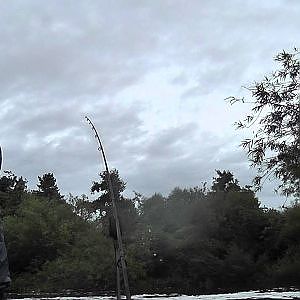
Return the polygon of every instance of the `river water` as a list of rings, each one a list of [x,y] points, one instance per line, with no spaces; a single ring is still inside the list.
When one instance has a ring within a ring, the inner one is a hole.
[[[247,291],[249,292],[244,292],[225,294],[200,295],[195,296],[177,295],[172,296],[162,295],[136,295],[132,296],[132,300],[203,300],[224,300],[228,299],[233,300],[244,299],[242,300],[249,299],[300,299],[300,291],[287,291],[283,292],[273,291],[264,292],[254,291]],[[93,296],[89,297],[60,297],[48,298],[44,297],[26,298],[18,298],[18,300],[33,300],[31,299],[38,300],[50,299],[57,300],[55,299],[70,300],[114,300],[114,297]]]

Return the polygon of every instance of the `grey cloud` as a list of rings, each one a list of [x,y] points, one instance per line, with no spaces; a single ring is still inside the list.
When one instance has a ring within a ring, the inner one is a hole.
[[[237,90],[241,85],[253,80],[270,70],[272,65],[271,56],[283,48],[291,48],[299,39],[299,3],[294,1],[273,1],[267,4],[260,1],[182,1],[129,1],[119,2],[89,1],[77,2],[65,0],[44,2],[34,0],[30,1],[5,1],[0,3],[0,91],[0,126],[1,142],[5,151],[5,167],[27,177],[33,186],[38,175],[51,170],[56,174],[64,192],[87,192],[92,177],[100,171],[99,158],[90,130],[83,120],[85,114],[91,116],[101,133],[112,167],[117,167],[126,178],[130,188],[146,193],[165,191],[182,184],[189,186],[211,178],[215,168],[233,169],[245,184],[251,176],[244,156],[236,148],[237,137],[229,136],[219,137],[205,131],[213,130],[215,116],[206,116],[207,127],[200,127],[200,122],[196,118],[180,122],[176,125],[166,118],[164,130],[152,131],[146,127],[143,118],[148,112],[143,97],[135,102],[128,98],[115,100],[125,89],[141,84],[148,75],[165,68],[174,67],[179,75],[169,76],[174,88],[181,87],[182,101],[187,100],[207,105],[218,105],[227,95],[227,90]],[[208,104],[207,98],[213,93],[217,93],[216,103]],[[174,99],[166,99],[172,109]]]
[[[44,92],[53,94],[66,95],[91,94],[95,93],[108,94],[115,93],[121,88],[139,80],[151,64],[150,60],[144,60],[146,52],[155,49],[156,39],[142,36],[142,29],[123,13],[121,7],[115,7],[115,12],[111,13],[109,8],[103,7],[96,2],[89,2],[85,5],[67,5],[71,10],[62,7],[62,2],[52,2],[47,5],[34,1],[25,4],[21,2],[12,2],[16,5],[2,7],[2,23],[0,36],[2,40],[2,55],[0,61],[0,68],[6,72],[2,73],[1,80],[2,93],[8,95],[19,90],[29,93]],[[123,34],[121,23],[126,21],[128,29],[128,34]],[[6,22],[15,20],[11,26],[7,26]],[[63,4],[69,4],[66,0]],[[118,16],[124,17],[118,20]],[[132,44],[132,39],[136,40]]]
[[[188,187],[198,186],[205,182],[212,183],[212,178],[216,175],[215,170],[228,170],[232,172],[239,181],[242,186],[248,185],[252,185],[252,180],[255,175],[255,170],[250,168],[249,164],[245,158],[245,154],[242,150],[238,148],[239,141],[233,136],[219,137],[207,132],[200,134],[196,131],[189,131],[190,123],[180,128],[173,128],[156,136],[145,146],[147,155],[140,160],[134,162],[134,167],[129,170],[123,168],[120,162],[120,173],[127,182],[128,192],[135,190],[148,196],[158,191],[166,195],[174,188],[178,186],[183,188]],[[284,201],[283,197],[274,193],[274,189],[277,182],[267,182],[260,193],[257,194],[263,206],[280,208]],[[178,134],[172,134],[176,132],[190,132],[186,136]],[[165,148],[164,144],[172,146]],[[176,144],[181,146],[172,148]],[[189,139],[190,143],[184,144]]]
[[[210,133],[203,133],[200,135],[195,131],[189,129],[193,124],[188,124],[179,128],[174,128],[155,137],[155,139],[149,142],[147,155],[141,160],[135,163],[135,169],[125,174],[129,183],[134,182],[137,190],[148,195],[154,191],[158,191],[166,193],[176,186],[193,186],[198,185],[202,182],[207,181],[214,175],[214,169],[232,168],[233,164],[223,162],[218,160],[220,149],[225,148],[229,143],[226,138],[219,138]],[[176,132],[188,133],[187,135],[173,134]],[[178,147],[171,147],[177,143]],[[239,166],[244,162],[239,161]]]
[[[187,74],[182,73],[180,74],[179,75],[174,77],[171,82],[172,84],[177,85],[186,85],[188,83],[188,79],[186,75]]]
[[[151,69],[174,63],[191,68],[198,77],[200,87],[210,85],[210,89],[215,89],[218,83],[231,77],[231,82],[242,76],[251,62],[264,59],[256,48],[257,42],[263,39],[273,47],[274,42],[267,29],[271,25],[282,35],[297,28],[297,22],[285,26],[273,16],[277,15],[281,21],[286,16],[294,13],[292,7],[275,5],[266,7],[250,1],[224,3],[220,1],[214,1],[209,4],[203,1],[191,1],[188,6],[183,1],[154,3],[131,1],[121,4],[90,1],[73,5],[68,1],[54,1],[46,5],[36,1],[23,2],[13,1],[11,5],[3,5],[1,12],[2,28],[0,35],[2,42],[2,55],[0,61],[0,68],[5,71],[0,78],[2,95],[10,95],[19,91],[30,93],[43,92],[62,96],[89,95],[98,93],[112,96],[125,87],[137,83]],[[275,49],[286,47],[286,41]],[[269,25],[262,28],[261,23]],[[233,63],[225,65],[229,60]],[[253,51],[246,51],[248,47]],[[211,80],[205,78],[216,78]]]
[[[9,124],[0,128],[1,135],[6,137],[2,140],[4,151],[4,168],[8,168],[26,177],[30,182],[30,188],[34,187],[36,176],[46,172],[54,172],[62,184],[64,192],[83,192],[88,193],[89,187],[93,177],[100,172],[100,158],[94,136],[79,107],[80,102],[73,106],[70,102],[59,105],[49,103],[46,107],[36,106],[21,109],[16,106],[15,110],[10,111],[1,118],[2,123]],[[99,103],[91,101],[93,111],[87,112],[98,127],[101,137],[106,141],[105,145],[108,149],[109,157],[113,162],[124,155],[126,157],[131,152],[128,140],[138,139],[143,131],[139,129],[141,122],[139,118],[139,105],[119,108],[108,101]],[[73,187],[68,191],[66,187]]]
[[[148,144],[146,150],[145,148],[146,160],[148,156],[153,157],[157,159],[176,159],[178,155],[182,155],[183,150],[187,151],[190,143],[190,139],[193,139],[197,128],[197,124],[193,123],[188,123],[181,127],[169,128],[166,130],[164,130],[152,138]]]

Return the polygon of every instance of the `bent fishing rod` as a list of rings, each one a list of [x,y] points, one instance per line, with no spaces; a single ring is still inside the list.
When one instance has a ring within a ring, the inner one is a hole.
[[[0,145],[0,172],[2,168],[2,150]]]
[[[112,182],[107,161],[104,149],[100,137],[96,128],[92,122],[89,117],[85,116],[85,118],[91,127],[95,135],[98,145],[98,150],[101,154],[102,158],[104,162],[105,168],[107,175],[106,177],[109,190],[109,194],[111,199],[116,228],[117,238],[117,242],[119,250],[120,255],[119,257],[121,265],[125,291],[126,295],[126,299],[129,300],[131,299],[128,279],[126,263],[124,254],[124,250],[122,240],[122,236],[120,228],[120,224],[119,217],[114,194]]]

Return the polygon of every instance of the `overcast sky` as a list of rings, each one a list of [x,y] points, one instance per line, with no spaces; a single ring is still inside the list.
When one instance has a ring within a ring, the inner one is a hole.
[[[148,196],[157,191],[167,195],[176,186],[191,187],[210,180],[215,174],[215,169],[227,169],[233,172],[243,185],[251,183],[254,172],[250,170],[245,153],[238,147],[245,134],[234,129],[233,123],[244,116],[249,108],[242,105],[231,106],[223,100],[230,95],[240,96],[246,94],[242,87],[262,78],[277,67],[272,58],[283,49],[289,50],[300,43],[300,1],[223,0],[213,1],[196,0],[124,1],[20,1],[8,0],[0,2],[0,141],[4,151],[4,168],[28,179],[30,189],[37,184],[37,176],[49,172],[53,172],[63,193],[88,194],[92,182],[103,168],[91,130],[84,120],[85,115],[89,115],[97,127],[105,145],[110,166],[118,169],[122,178],[127,182],[128,196],[134,190]],[[267,184],[259,196],[264,205],[276,207],[281,205],[284,199],[274,196],[272,184]]]

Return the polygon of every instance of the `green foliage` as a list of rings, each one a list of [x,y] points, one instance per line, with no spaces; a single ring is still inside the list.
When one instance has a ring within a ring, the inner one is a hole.
[[[73,213],[72,207],[62,202],[50,202],[33,194],[28,194],[20,205],[15,216],[7,216],[4,220],[4,225],[6,232],[7,247],[9,255],[11,270],[16,278],[16,284],[15,288],[24,289],[31,289],[30,288],[55,291],[63,289],[74,288],[78,289],[85,288],[99,288],[103,289],[112,288],[111,284],[112,264],[112,249],[111,245],[99,231],[95,225],[88,223],[83,219]],[[24,282],[24,276],[31,279]],[[85,274],[87,277],[83,279],[81,274]]]
[[[143,223],[147,224],[150,227],[161,227],[163,224],[165,218],[166,210],[166,201],[162,195],[158,194],[154,194],[154,195],[146,200],[143,201],[141,207],[141,214],[143,218]]]
[[[300,281],[300,247],[298,243],[298,246],[290,249],[286,252],[282,259],[280,259],[273,267],[272,265],[271,273],[270,271],[273,280],[273,284],[280,285],[285,285],[289,286],[291,285],[298,286]]]
[[[26,184],[27,182],[22,177],[18,177],[8,170],[4,172],[5,175],[0,178],[0,213],[1,217],[8,215],[13,215],[15,212],[18,206],[22,201],[23,196],[27,188]]]
[[[249,186],[241,187],[230,171],[218,171],[210,190],[205,186],[188,189],[175,188],[167,197],[157,194],[147,198],[137,194],[132,200],[121,196],[126,185],[114,170],[114,184],[125,243],[125,252],[131,289],[134,293],[151,292],[166,292],[199,293],[245,289],[283,285],[295,285],[299,284],[300,214],[300,207],[296,204],[283,212],[261,208],[258,200]],[[74,290],[102,292],[115,289],[115,272],[113,242],[108,233],[111,211],[111,206],[105,184],[101,180],[94,191],[100,194],[97,203],[90,202],[87,196],[69,196],[68,201],[51,201],[58,198],[43,197],[39,194],[22,188],[17,192],[16,186],[19,179],[13,175],[5,174],[6,178],[0,179],[3,184],[3,193],[14,203],[12,211],[6,202],[2,202],[5,209],[4,225],[14,291],[52,291]],[[99,207],[107,212],[99,215]]]
[[[92,194],[93,193],[101,193],[101,194],[98,199],[94,202],[95,208],[100,210],[102,214],[102,212],[104,212],[109,213],[111,209],[111,203],[108,182],[108,175],[106,171],[105,171],[100,174],[100,181],[98,182],[93,182],[91,189]],[[112,183],[112,187],[114,195],[116,202],[118,202],[123,199],[122,194],[125,190],[126,184],[120,177],[118,171],[115,169],[111,171],[109,175]]]
[[[212,187],[212,190],[216,192],[218,191],[225,192],[234,191],[238,191],[241,189],[238,183],[238,180],[234,178],[234,177],[232,173],[228,171],[224,171],[222,172],[219,170],[217,170],[218,177],[214,178],[212,179],[214,179]]]
[[[125,198],[122,194],[125,190],[126,184],[120,177],[118,171],[114,169],[109,173],[112,184],[112,187],[118,212],[121,229],[123,236],[124,240],[128,241],[133,238],[136,229],[138,213],[133,200]],[[94,212],[98,212],[98,221],[104,229],[107,235],[109,235],[114,238],[116,238],[116,233],[114,216],[112,208],[111,196],[109,190],[108,180],[108,175],[106,171],[105,171],[100,174],[100,182],[93,182],[91,189],[91,193],[100,193],[100,195],[93,203],[94,208]]]
[[[50,202],[36,196],[28,194],[20,205],[15,216],[9,216],[4,219],[6,232],[7,245],[12,271],[18,273],[26,271],[34,271],[40,268],[45,262],[50,261],[58,257],[60,253],[65,251],[70,250],[75,239],[80,234],[81,228],[84,224],[80,218],[75,218],[73,213],[66,204],[54,205]]]
[[[48,173],[41,176],[42,177],[38,176],[39,184],[37,184],[38,189],[37,194],[46,198],[53,200],[59,200],[63,199],[63,196],[60,194],[59,189],[57,186],[55,177],[54,177],[53,173]]]
[[[78,235],[69,251],[65,251],[57,258],[44,264],[41,270],[36,273],[34,279],[36,286],[43,290],[56,291],[57,289],[61,290],[75,288],[78,290],[109,290],[114,288],[114,282],[113,251],[111,243],[93,227],[87,228]]]
[[[284,215],[285,221],[281,231],[281,240],[287,244],[288,245],[299,245],[300,243],[300,206],[298,205],[293,206],[295,207],[289,208],[287,209]]]
[[[94,203],[90,201],[86,195],[82,195],[81,197],[75,196],[74,196],[70,194],[67,201],[71,206],[74,213],[79,216],[86,221],[91,221],[95,219],[96,219]]]
[[[240,288],[248,288],[252,286],[256,282],[255,278],[257,269],[254,260],[253,256],[247,251],[241,249],[237,246],[233,244],[228,250],[227,254],[224,259],[222,266],[223,270],[221,271],[222,277],[221,281],[223,288],[230,287],[239,289]]]
[[[280,53],[275,57],[275,61],[280,64],[280,68],[259,82],[256,82],[248,88],[252,96],[252,104],[251,113],[242,121],[237,122],[237,128],[242,129],[249,128],[255,124],[253,136],[244,140],[241,145],[246,149],[249,159],[253,166],[258,167],[258,174],[254,181],[256,186],[260,187],[264,180],[273,175],[281,180],[282,184],[279,186],[284,194],[291,195],[300,196],[300,103],[299,98],[300,76],[300,68],[299,51],[296,49],[290,53],[284,51]],[[234,97],[229,97],[230,103],[241,102],[248,102],[243,99],[238,99]]]

